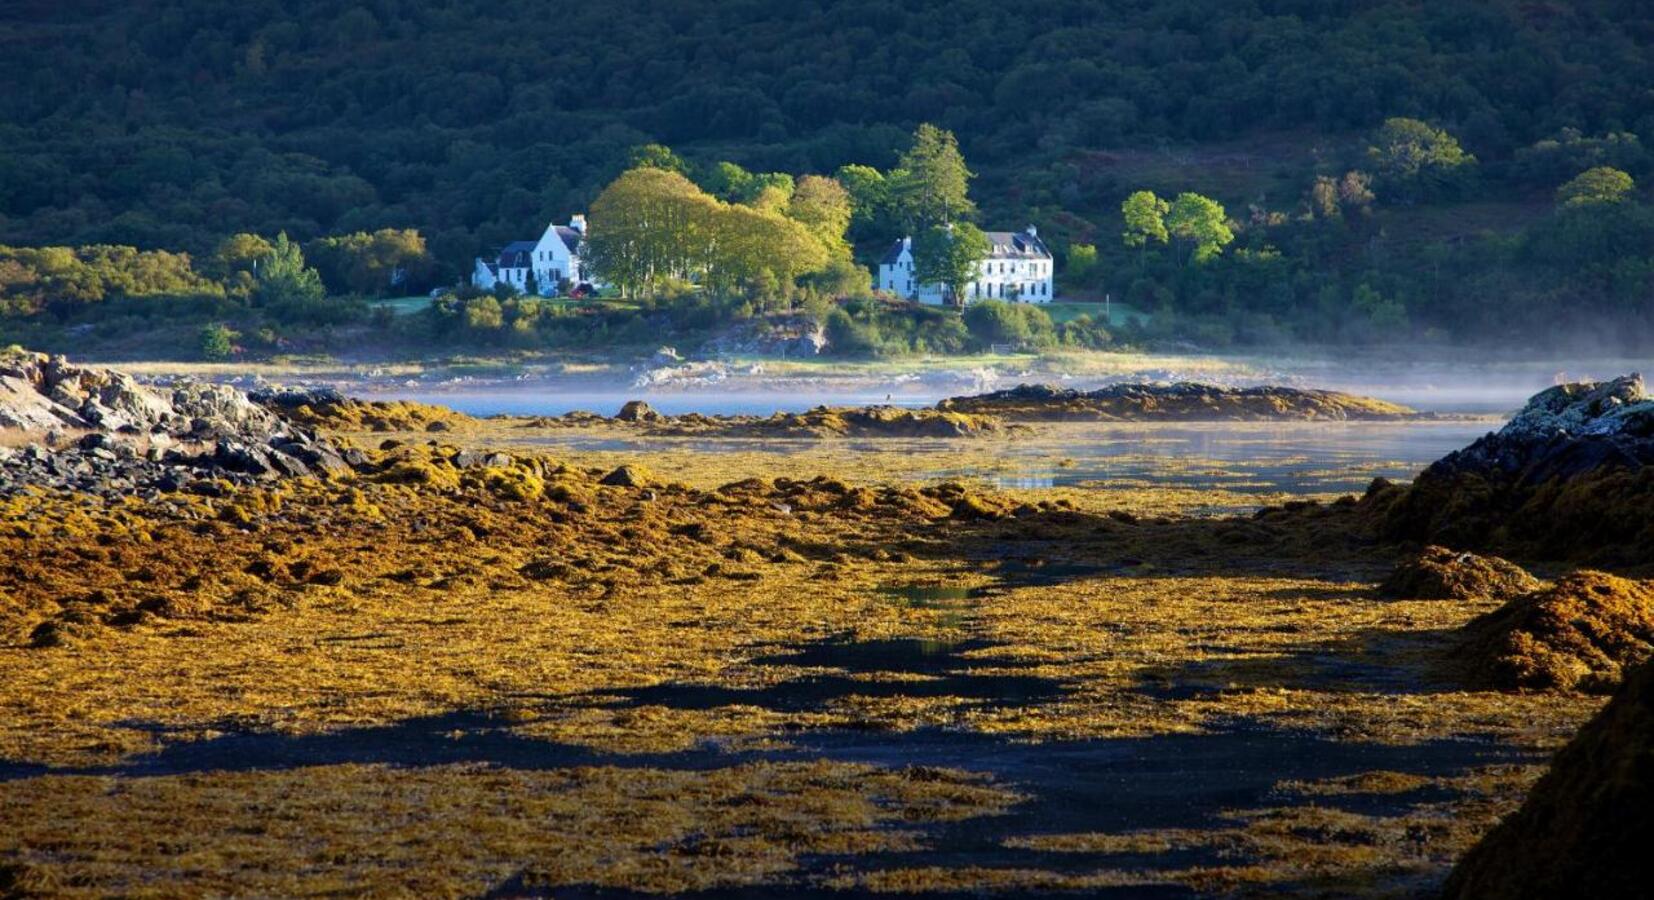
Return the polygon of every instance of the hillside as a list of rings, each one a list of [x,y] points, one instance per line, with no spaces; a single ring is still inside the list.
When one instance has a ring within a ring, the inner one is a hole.
[[[0,243],[22,245],[114,243],[203,254],[230,232],[291,233],[296,239],[378,228],[417,228],[427,239],[440,281],[459,274],[474,254],[586,206],[640,143],[665,142],[695,165],[730,159],[756,171],[831,172],[847,162],[890,167],[920,121],[952,129],[977,173],[976,198],[988,222],[1037,221],[1061,255],[1070,241],[1096,243],[1112,275],[1072,282],[1077,293],[1126,293],[1144,273],[1120,274],[1118,206],[1136,188],[1209,191],[1242,223],[1252,205],[1290,215],[1315,179],[1360,165],[1370,131],[1392,115],[1418,118],[1449,130],[1482,165],[1474,199],[1531,212],[1490,218],[1494,230],[1513,235],[1579,167],[1604,155],[1600,141],[1654,137],[1654,12],[1632,0],[1576,2],[1364,0],[1335,6],[1301,0],[1143,2],[878,0],[784,4],[667,0],[551,5],[533,2],[143,0],[122,5],[29,0],[0,14]],[[1568,133],[1596,143],[1542,173],[1521,166],[1524,151]],[[1294,260],[1320,269],[1372,244],[1363,233]],[[1185,302],[1192,289],[1154,277],[1192,315],[1218,314],[1235,301]],[[1385,211],[1388,236],[1413,233],[1411,204]],[[1134,288],[1140,306],[1165,305],[1152,286]],[[1300,296],[1276,311],[1292,319],[1308,301]],[[1343,273],[1339,290],[1348,298],[1362,276]],[[1413,286],[1376,287],[1412,303]],[[1435,229],[1457,242],[1480,229]],[[1639,145],[1626,167],[1647,161]]]

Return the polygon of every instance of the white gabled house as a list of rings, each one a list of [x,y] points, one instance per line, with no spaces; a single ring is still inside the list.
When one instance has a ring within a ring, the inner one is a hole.
[[[571,289],[582,284],[590,284],[592,280],[582,266],[586,221],[583,215],[574,215],[567,226],[549,224],[538,241],[518,241],[507,244],[494,259],[477,258],[472,276],[473,286],[490,291],[499,283],[510,284],[520,292],[527,292],[531,273],[538,293],[543,296],[552,296],[563,290],[565,285]]]
[[[1038,235],[1036,228],[1031,225],[1021,232],[985,232],[990,244],[990,253],[980,264],[978,278],[961,289],[961,300],[966,303],[981,299],[1012,300],[1031,303],[1046,303],[1052,300],[1054,284],[1054,258]],[[895,243],[880,262],[876,286],[879,290],[927,304],[938,305],[944,303],[944,292],[940,284],[921,284],[915,279],[912,238],[905,237]]]

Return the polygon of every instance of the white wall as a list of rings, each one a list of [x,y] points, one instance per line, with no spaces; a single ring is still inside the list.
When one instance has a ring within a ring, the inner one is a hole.
[[[1054,262],[1049,259],[988,259],[981,263],[978,279],[965,287],[962,293],[966,302],[979,299],[1014,299],[1031,303],[1047,303],[1051,301],[1054,289]],[[876,289],[937,306],[944,302],[944,293],[939,285],[921,285],[913,278],[911,249],[904,248],[895,263],[879,265]]]

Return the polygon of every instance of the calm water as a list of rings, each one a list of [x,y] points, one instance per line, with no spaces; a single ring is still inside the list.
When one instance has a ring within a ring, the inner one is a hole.
[[[842,440],[829,445],[844,452],[901,452],[913,458],[908,477],[916,481],[973,478],[1000,488],[1105,487],[1127,483],[1222,489],[1245,493],[1341,493],[1362,491],[1376,476],[1407,481],[1436,459],[1465,446],[1497,426],[1491,421],[1253,424],[1249,423],[1086,425],[1051,426],[1026,437],[974,440],[945,439],[904,441]],[[825,442],[807,439],[631,439],[556,434],[532,439],[534,444],[575,450],[646,453],[666,447],[705,453],[750,452],[789,454],[819,452]]]

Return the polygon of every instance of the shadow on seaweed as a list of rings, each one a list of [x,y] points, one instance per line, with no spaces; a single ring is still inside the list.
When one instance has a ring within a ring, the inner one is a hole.
[[[1146,672],[1140,692],[1157,699],[1174,701],[1215,698],[1226,692],[1282,689],[1412,696],[1457,692],[1464,687],[1443,675],[1442,662],[1455,633],[1451,630],[1409,631],[1366,629],[1335,642],[1322,642],[1279,648],[1248,655],[1239,647],[1211,647],[1212,656]]]
[[[804,675],[761,688],[741,688],[688,683],[669,683],[621,692],[606,692],[604,696],[618,696],[625,705],[701,710],[734,705],[755,706],[778,712],[811,711],[848,697],[956,697],[987,708],[1035,704],[1060,698],[1065,688],[1060,681],[1029,675],[977,671],[988,668],[998,670],[1026,668],[1028,664],[967,658],[968,653],[991,649],[995,644],[978,640],[953,642],[899,639],[857,641],[836,637],[794,646],[789,652],[754,658],[752,666],[841,669],[843,673]],[[920,676],[915,679],[877,680],[859,676]]]
[[[1216,829],[1236,826],[1230,813],[1295,802],[1277,788],[1284,781],[1318,781],[1382,770],[1434,776],[1458,774],[1481,765],[1534,761],[1534,755],[1480,740],[1440,740],[1407,746],[1349,742],[1243,723],[1232,729],[1215,733],[1029,743],[999,736],[927,728],[905,733],[814,732],[801,736],[794,754],[895,767],[915,764],[991,773],[1029,798],[1006,814],[942,824],[930,829],[926,847],[916,850],[857,854],[855,870],[865,873],[911,867],[1035,869],[1062,875],[1111,870],[1140,873],[1236,863],[1209,846],[1195,845],[1141,853],[1057,853],[1005,846],[1006,838],[1048,834],[1115,833],[1157,829]],[[785,882],[751,889],[723,889],[687,897],[774,897],[779,886],[791,897],[861,897],[872,892],[825,889],[817,879],[840,870],[845,857],[823,856],[801,859],[801,869]],[[532,866],[500,884],[491,897],[639,897],[645,895],[588,886],[535,887]],[[1368,815],[1399,815],[1439,795],[1410,793],[1338,799],[1337,807]],[[1183,897],[1193,893],[1181,886],[1087,892],[1084,896]],[[905,893],[905,897],[1020,896],[1023,888]],[[1324,798],[1296,799],[1296,803],[1323,803]]]

